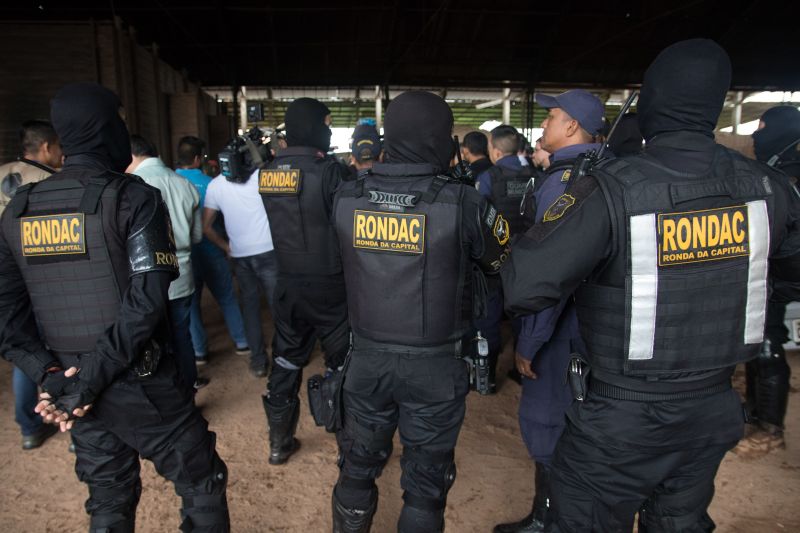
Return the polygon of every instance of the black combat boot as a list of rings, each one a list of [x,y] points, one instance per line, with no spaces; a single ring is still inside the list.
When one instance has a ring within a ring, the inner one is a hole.
[[[537,461],[535,475],[535,495],[531,512],[521,520],[517,522],[496,525],[493,533],[540,533],[544,531],[545,524],[549,511],[549,494],[550,476],[549,467]]]
[[[376,489],[372,493],[368,507],[364,510],[345,507],[339,500],[336,495],[336,489],[333,490],[332,499],[333,533],[369,533],[377,506],[378,498]]]
[[[276,401],[265,395],[262,399],[268,422],[270,447],[269,463],[273,465],[282,465],[300,448],[300,442],[294,437],[299,417],[300,409],[299,398]]]

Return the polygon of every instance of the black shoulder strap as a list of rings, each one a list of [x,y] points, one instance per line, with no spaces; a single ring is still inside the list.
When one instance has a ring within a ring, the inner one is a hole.
[[[561,160],[557,162],[550,165],[546,170],[548,175],[561,170],[571,169],[574,165],[576,161],[575,157],[569,159]]]
[[[88,214],[92,214],[96,213],[97,207],[104,190],[111,180],[99,177],[90,178],[80,202],[79,211]]]
[[[20,218],[27,208],[28,202],[28,197],[30,192],[37,183],[28,183],[21,186],[17,189],[8,206],[14,218]]]
[[[449,181],[447,177],[439,175],[437,175],[432,180],[427,190],[423,192],[419,195],[419,199],[427,203],[434,203],[439,193],[442,189]]]

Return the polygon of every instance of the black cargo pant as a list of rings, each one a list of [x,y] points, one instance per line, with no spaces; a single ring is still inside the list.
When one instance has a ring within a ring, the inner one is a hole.
[[[340,447],[340,476],[335,489],[336,497],[346,508],[367,509],[371,499],[378,496],[373,480],[379,476],[392,453],[392,441],[395,430],[399,429],[403,452],[401,462],[404,505],[399,521],[398,531],[420,533],[437,530],[437,521],[442,521],[447,494],[455,479],[454,450],[465,413],[465,398],[469,390],[469,379],[466,364],[454,356],[452,347],[449,351],[377,344],[356,339],[344,383],[344,429],[337,435]],[[433,523],[431,530],[426,527],[427,523]]]
[[[89,497],[84,507],[91,516],[90,529],[91,533],[128,533],[134,530],[135,514],[141,490],[139,456],[152,461],[158,473],[173,482],[177,494],[182,497],[181,531],[221,533],[230,531],[226,498],[227,468],[215,451],[215,434],[209,431],[207,423],[195,406],[190,392],[179,385],[174,363],[171,356],[162,361],[155,375],[147,378],[139,378],[129,374],[116,380],[102,393],[86,416],[78,420],[72,430],[72,438],[75,445],[77,476],[89,486]]]
[[[681,532],[686,533],[710,532],[716,527],[706,511],[714,495],[714,478],[725,453],[736,444],[743,432],[743,416],[738,394],[730,389],[702,398],[671,401],[647,402],[622,401],[593,394],[591,390],[585,402],[575,402],[568,411],[567,426],[558,443],[552,465],[551,500],[553,522],[547,532],[628,532],[632,530],[635,512],[640,512],[639,531],[643,533]]]
[[[279,276],[275,292],[273,313],[275,329],[273,340],[273,363],[268,382],[269,395],[273,402],[290,401],[297,397],[303,368],[307,365],[317,339],[321,341],[325,356],[326,367],[335,368],[342,364],[349,348],[349,328],[344,280],[340,278],[326,279],[293,278]]]

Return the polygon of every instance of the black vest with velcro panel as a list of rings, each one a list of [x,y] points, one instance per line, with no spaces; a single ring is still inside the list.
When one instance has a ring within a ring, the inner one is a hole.
[[[592,170],[607,200],[612,223],[612,253],[602,269],[581,285],[576,295],[579,322],[592,366],[612,373],[651,378],[672,373],[722,369],[755,357],[763,337],[767,292],[767,272],[773,203],[768,177],[746,158],[718,146],[709,174],[687,175],[668,169],[646,154],[604,162]]]
[[[425,164],[376,165],[375,172],[343,185],[337,193],[334,205],[334,221],[341,247],[350,321],[354,333],[377,342],[418,346],[436,346],[460,340],[470,325],[472,311],[471,270],[461,237],[462,198],[465,186],[433,174],[433,167]]]
[[[339,163],[325,158],[323,153],[316,149],[303,147],[291,147],[284,150],[264,169],[259,172],[259,189],[269,220],[271,233],[280,272],[284,274],[320,276],[341,274],[341,260],[333,226],[330,222],[323,180],[331,179]]]
[[[57,355],[77,355],[93,350],[100,335],[116,321],[122,297],[128,285],[129,265],[125,242],[115,231],[119,192],[129,178],[118,174],[101,175],[79,181],[73,171],[63,171],[46,180],[20,188],[9,206],[10,214],[3,219],[5,234],[24,279],[39,329],[47,348]]]
[[[495,165],[488,170],[491,180],[491,195],[488,199],[508,222],[512,235],[521,235],[534,224],[535,211],[529,202],[522,203],[526,193],[532,192],[534,184],[530,181],[536,177],[536,170],[530,166],[524,166],[519,169],[512,169]]]

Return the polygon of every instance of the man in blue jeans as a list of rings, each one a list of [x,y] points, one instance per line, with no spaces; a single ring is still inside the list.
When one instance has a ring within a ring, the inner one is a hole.
[[[266,377],[268,372],[267,350],[262,328],[261,307],[261,295],[265,297],[272,311],[277,275],[277,263],[268,218],[259,194],[257,171],[250,176],[235,176],[214,179],[207,187],[203,215],[203,230],[206,237],[232,259],[234,271],[239,283],[240,295],[245,332],[251,350],[250,371],[256,377]],[[220,213],[224,216],[228,240],[214,227],[214,223]]]
[[[191,258],[195,284],[195,291],[191,306],[191,335],[197,365],[207,364],[208,350],[208,340],[203,324],[200,304],[204,285],[208,285],[209,290],[221,309],[229,334],[234,342],[237,353],[244,354],[249,352],[242,315],[234,294],[232,274],[226,257],[223,251],[212,243],[204,236],[201,242],[192,246]],[[207,187],[212,181],[211,177],[203,173],[201,168],[204,156],[205,142],[195,136],[185,136],[179,140],[176,172],[188,180],[197,190],[200,197],[198,210],[203,211]],[[223,229],[220,218],[214,228],[220,233]]]
[[[0,215],[13,196],[17,188],[27,183],[42,181],[54,173],[56,169],[61,167],[63,155],[58,136],[49,121],[31,120],[24,123],[20,131],[20,141],[21,155],[16,161],[0,166]],[[22,449],[27,450],[37,448],[56,432],[55,428],[48,424],[43,424],[40,416],[33,411],[38,401],[38,386],[15,366],[13,370],[13,387],[15,398],[15,419],[19,426],[22,434]]]

